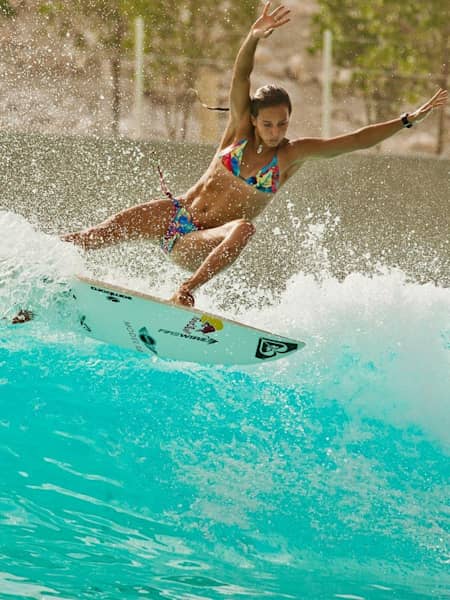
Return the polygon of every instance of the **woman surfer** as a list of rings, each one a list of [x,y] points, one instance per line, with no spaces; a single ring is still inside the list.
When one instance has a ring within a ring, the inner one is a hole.
[[[309,158],[329,158],[374,146],[403,129],[421,121],[434,109],[443,105],[448,97],[447,91],[440,89],[429,101],[413,112],[333,138],[301,138],[289,141],[286,137],[291,111],[291,103],[287,92],[281,88],[270,85],[258,89],[253,97],[250,96],[250,77],[253,69],[255,52],[259,42],[289,21],[289,10],[282,5],[271,11],[267,1],[261,15],[252,26],[236,57],[229,96],[230,116],[216,154],[203,176],[184,194],[174,197],[162,183],[167,198],[154,200],[122,211],[95,227],[62,236],[62,240],[74,243],[87,250],[131,239],[147,239],[159,242],[164,252],[178,265],[192,272],[170,300],[176,303],[188,306],[194,306],[193,292],[236,259],[255,232],[254,221],[270,203],[277,191]]]

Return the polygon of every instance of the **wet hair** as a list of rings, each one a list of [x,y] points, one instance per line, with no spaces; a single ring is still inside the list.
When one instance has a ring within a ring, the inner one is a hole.
[[[292,104],[288,92],[282,87],[270,84],[259,88],[251,99],[250,110],[252,116],[257,117],[260,109],[270,107],[283,105],[287,106],[290,115],[292,111]]]
[[[258,88],[253,97],[250,98],[250,112],[253,117],[257,117],[259,112],[262,108],[284,105],[287,106],[290,115],[292,111],[292,104],[288,92],[283,88],[269,83],[268,85]],[[220,111],[229,111],[229,107],[214,107],[204,104],[200,99],[197,91],[193,90],[201,104],[201,105],[209,110]]]

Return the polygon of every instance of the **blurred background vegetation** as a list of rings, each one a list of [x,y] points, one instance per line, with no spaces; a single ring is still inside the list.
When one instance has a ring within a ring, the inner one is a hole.
[[[438,86],[448,89],[449,80],[450,12],[450,2],[439,0],[408,0],[318,0],[319,12],[313,17],[314,35],[313,51],[320,50],[322,43],[322,33],[327,29],[333,33],[333,57],[335,64],[351,71],[350,81],[352,90],[364,98],[368,122],[374,122],[389,118],[395,113],[396,107],[395,103],[401,90],[406,91],[413,102],[424,96]],[[438,153],[443,150],[444,138],[443,111],[439,128]]]
[[[145,92],[155,103],[166,106],[167,123],[169,136],[174,138],[178,130],[185,136],[188,120],[195,98],[192,91],[196,84],[202,64],[231,61],[237,50],[243,32],[254,17],[257,3],[253,0],[232,0],[225,2],[214,0],[166,0],[162,2],[151,0],[73,0],[69,2],[41,2],[39,12],[47,18],[50,26],[62,36],[70,32],[75,35],[79,47],[86,48],[88,44],[88,37],[94,37],[102,48],[109,50],[113,84],[113,129],[117,134],[120,111],[120,84],[121,60],[129,55],[134,45],[134,22],[137,17],[142,17],[145,29],[145,41],[144,50],[147,57],[146,70],[150,75],[146,80]],[[181,112],[181,127],[177,127],[177,111]]]
[[[208,102],[227,102],[226,93],[234,56],[251,23],[261,9],[261,3],[255,0],[72,0],[0,0],[0,42],[3,38],[3,59],[11,48],[10,60],[20,60],[19,45],[13,40],[22,22],[34,23],[34,28],[30,35],[36,57],[29,77],[36,75],[49,55],[67,69],[68,57],[76,63],[73,69],[78,79],[85,75],[97,90],[99,97],[110,105],[109,132],[116,136],[132,111],[133,60],[135,47],[135,19],[142,16],[145,36],[144,91],[148,118],[154,118],[155,137],[162,121],[168,139],[189,140],[189,129],[198,133],[194,88],[202,88],[209,95]],[[349,106],[342,126],[356,126],[395,116],[401,112],[399,105],[425,100],[439,86],[448,87],[449,69],[450,3],[438,0],[342,0],[289,0],[285,3],[292,9],[292,24],[267,42],[273,57],[262,61],[259,66],[266,76],[284,83],[283,77],[295,81],[306,102],[314,95],[313,103],[318,105],[317,88],[309,94],[305,70],[320,69],[323,31],[330,30],[333,36],[334,92],[337,116],[341,107]],[[441,154],[448,145],[445,111],[437,117],[432,151]],[[99,90],[104,83],[104,64],[108,65],[109,93]],[[38,47],[47,44],[53,49],[39,53]],[[320,84],[320,71],[311,78]],[[351,97],[359,100],[358,109],[351,103]],[[141,137],[151,136],[151,125]],[[22,47],[27,35],[22,28]],[[128,134],[132,127],[124,127],[122,133]],[[64,90],[58,90],[60,104]],[[68,87],[76,86],[75,77]],[[296,14],[303,16],[302,20],[295,20]],[[297,63],[293,54],[300,52]],[[217,135],[214,129],[210,142]]]

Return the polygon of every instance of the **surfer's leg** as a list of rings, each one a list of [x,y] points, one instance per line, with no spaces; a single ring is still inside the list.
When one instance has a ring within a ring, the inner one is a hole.
[[[126,209],[114,215],[100,224],[82,231],[66,234],[60,237],[64,241],[73,243],[86,250],[90,250],[132,239],[150,239],[155,240],[163,236],[173,213],[173,203],[169,198],[160,200],[155,200]]]
[[[176,294],[171,298],[173,302],[186,305],[194,305],[194,300],[192,294],[194,290],[209,280],[222,270],[230,265],[235,261],[254,233],[256,227],[250,222],[240,219],[217,228],[198,231],[187,235],[178,241],[174,247],[172,254],[172,258],[176,264],[193,271],[193,275],[182,284]]]

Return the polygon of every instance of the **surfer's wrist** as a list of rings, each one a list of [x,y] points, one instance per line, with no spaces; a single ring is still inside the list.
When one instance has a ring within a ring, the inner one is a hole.
[[[254,26],[252,26],[251,30],[250,28],[249,36],[248,36],[250,39],[254,44],[256,46],[261,38],[263,37],[260,31],[256,30]]]
[[[405,128],[411,128],[413,125],[413,121],[410,114],[410,113],[405,112],[407,113],[403,113],[400,118],[401,119],[402,127]]]

